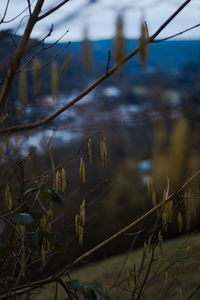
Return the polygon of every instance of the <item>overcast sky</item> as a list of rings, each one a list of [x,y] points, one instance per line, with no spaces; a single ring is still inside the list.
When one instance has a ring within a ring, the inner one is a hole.
[[[80,40],[83,36],[84,28],[88,27],[88,35],[93,40],[112,38],[115,32],[116,15],[121,12],[124,18],[124,32],[126,37],[131,38],[138,38],[141,21],[142,17],[147,22],[150,34],[151,34],[185,1],[181,0],[106,0],[90,1],[95,3],[88,5],[89,0],[70,0],[66,5],[50,16],[41,22],[39,22],[34,31],[32,37],[39,38],[46,34],[51,24],[55,23],[54,32],[48,40],[49,42],[55,40],[67,30],[70,30],[61,41],[69,41]],[[200,23],[200,0],[193,0],[160,35],[161,38],[168,36],[192,26]],[[22,11],[27,6],[27,0],[11,0],[6,18],[6,21],[14,17]],[[22,35],[25,23],[27,19],[28,9],[24,13],[13,22],[0,25],[0,29],[11,28],[15,29],[21,24],[17,32]],[[200,39],[200,27],[179,37],[182,39]],[[47,0],[43,10],[44,11],[53,4],[61,2],[57,0]],[[2,17],[7,0],[1,0],[0,13]],[[36,0],[32,0],[33,6]]]

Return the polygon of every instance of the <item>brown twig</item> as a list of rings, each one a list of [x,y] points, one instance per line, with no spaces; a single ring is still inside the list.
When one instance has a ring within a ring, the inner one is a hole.
[[[198,285],[194,290],[187,298],[186,300],[188,300],[192,299],[195,294],[199,291],[200,291],[200,285]]]
[[[166,41],[173,38],[183,34],[196,28],[200,27],[200,24],[198,24],[196,25],[191,27],[179,32],[175,34],[162,39],[154,40],[153,43],[157,43],[161,42]]]
[[[38,17],[38,21],[39,21],[45,18],[60,8],[68,2],[69,2],[69,0],[65,0],[59,4],[42,15]]]

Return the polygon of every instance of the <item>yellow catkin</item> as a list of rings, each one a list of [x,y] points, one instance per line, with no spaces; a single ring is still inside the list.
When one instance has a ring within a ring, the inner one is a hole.
[[[151,254],[152,251],[151,238],[149,238],[147,244],[148,253]]]
[[[69,66],[72,59],[71,53],[69,53],[66,58],[63,62],[61,69],[62,72],[66,72],[67,71]]]
[[[180,287],[181,288],[177,288],[177,292],[176,299],[179,300],[183,300],[182,288]]]
[[[168,272],[169,268],[169,264],[167,261],[165,264],[165,285],[168,285],[168,274],[169,276]]]
[[[80,180],[84,183],[85,183],[85,164],[82,157],[80,159],[80,168],[79,172],[80,176]]]
[[[52,208],[50,208],[48,212],[49,219],[52,220],[53,220],[54,217]]]
[[[148,58],[148,32],[147,28],[146,23],[145,24],[142,20],[141,29],[141,34],[139,42],[140,49],[139,54],[139,61],[143,67],[146,63]]]
[[[89,161],[91,164],[92,160],[92,142],[90,138],[88,140],[88,151]]]
[[[187,245],[186,248],[186,255],[189,256],[191,251],[191,249],[190,245]]]
[[[162,199],[162,201],[165,201],[166,199],[166,189],[164,189]]]
[[[77,214],[76,213],[75,220],[75,234],[78,239],[79,233],[79,228],[80,220],[80,216]]]
[[[156,192],[152,192],[152,202],[153,206],[156,206],[157,205],[156,196]]]
[[[167,231],[168,225],[167,223],[168,219],[166,212],[164,211],[162,214],[162,225],[165,231]]]
[[[129,270],[127,270],[127,284],[129,288],[131,286],[132,272]]]
[[[22,276],[24,277],[26,274],[26,263],[24,255],[23,254],[22,261]]]
[[[134,295],[134,300],[137,300],[138,296],[137,292],[135,292]]]
[[[144,257],[147,257],[148,253],[148,247],[146,243],[147,242],[144,242],[143,251]]]
[[[25,232],[25,226],[23,225],[19,225],[18,229],[19,227],[19,232],[21,236],[23,236]]]
[[[45,215],[43,215],[43,216],[40,220],[41,227],[43,231],[45,230],[47,222],[47,219]]]
[[[158,261],[159,267],[163,265],[163,257],[161,256],[159,256]]]
[[[168,212],[169,218],[169,223],[172,223],[173,211],[173,201],[169,201],[168,204],[168,208],[169,214]]]
[[[125,40],[123,34],[123,20],[122,15],[120,15],[117,17],[116,28],[116,33],[114,41],[114,55],[116,64],[121,65],[124,56],[125,48]]]
[[[83,245],[83,228],[80,224],[79,226],[79,228],[78,241],[80,246],[82,247]]]
[[[168,283],[168,270],[166,270],[165,273],[165,284],[167,287]]]
[[[13,204],[11,192],[9,184],[6,185],[5,194],[5,201],[6,207],[8,210],[12,210]]]
[[[85,69],[87,72],[91,72],[93,68],[93,64],[92,51],[91,43],[89,39],[88,38],[88,31],[86,27],[84,30],[84,38],[82,44],[82,55],[83,65]]]
[[[85,209],[85,198],[82,202],[81,206],[80,207],[80,223],[83,228],[86,224]]]
[[[136,267],[136,265],[134,263],[133,277],[134,282],[136,290],[138,287],[138,273]]]
[[[35,96],[39,94],[40,90],[40,74],[41,64],[39,58],[35,58],[33,62],[33,72],[34,88],[34,94]]]
[[[53,98],[57,98],[58,94],[58,67],[56,62],[55,61],[52,63],[51,78],[51,87],[52,95],[55,97]]]
[[[163,240],[161,232],[159,230],[158,238],[160,251],[161,253],[162,256],[163,254]]]
[[[100,137],[100,148],[101,158],[102,164],[105,168],[107,165],[107,155],[106,142],[105,144],[106,138],[101,136]]]
[[[62,178],[61,182],[62,184],[61,183],[62,188],[62,192],[64,192],[66,189],[66,176],[64,168],[62,168],[61,173],[61,180]]]
[[[42,245],[41,250],[41,260],[42,266],[45,266],[46,259],[45,254],[46,254],[45,250],[44,245]]]
[[[50,251],[51,249],[51,244],[47,239],[47,250]]]
[[[177,219],[179,232],[181,232],[183,228],[183,221],[182,214],[179,212],[177,216]]]
[[[27,98],[27,85],[26,70],[24,67],[20,72],[19,77],[19,97],[22,102],[26,102]]]
[[[59,192],[61,191],[61,178],[60,173],[58,170],[56,173],[56,177],[55,184],[56,182],[55,187],[56,191]]]

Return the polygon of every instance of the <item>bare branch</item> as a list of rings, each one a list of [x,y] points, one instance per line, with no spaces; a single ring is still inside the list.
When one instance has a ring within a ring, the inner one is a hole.
[[[108,57],[106,71],[106,75],[108,73],[110,66],[110,59],[111,53],[109,49],[108,53]]]
[[[192,1],[193,0],[186,0],[171,16],[163,23],[159,29],[155,32],[151,38],[152,40],[153,41],[160,33],[175,17]]]
[[[38,21],[42,20],[43,19],[54,12],[60,8],[68,2],[69,2],[69,0],[65,0],[53,8],[49,10],[49,11],[38,17]]]
[[[182,31],[175,34],[162,39],[154,40],[153,43],[156,43],[166,41],[173,38],[183,34],[196,28],[200,27],[200,23],[198,24],[193,26],[187,29]]]
[[[30,37],[32,31],[37,21],[37,18],[40,12],[42,7],[45,0],[38,0],[33,12],[33,13],[30,17],[19,45],[12,60],[9,70],[0,94],[0,115],[2,114],[7,101],[8,96],[12,85],[12,83],[18,67],[22,58],[24,51],[25,50]]]
[[[11,19],[8,20],[3,22],[4,24],[9,23],[10,23],[15,20],[23,14],[28,8],[28,6],[17,15]],[[34,1],[36,0],[32,0],[31,5]]]
[[[0,20],[0,24],[2,24],[3,23],[7,13],[9,4],[10,2],[10,0],[7,0],[7,1],[4,13],[2,19]]]

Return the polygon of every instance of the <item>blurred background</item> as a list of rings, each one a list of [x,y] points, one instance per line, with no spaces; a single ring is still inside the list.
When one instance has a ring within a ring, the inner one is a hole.
[[[157,196],[157,201],[161,201],[164,189],[169,178],[171,192],[180,187],[187,178],[200,168],[200,54],[199,29],[197,28],[174,39],[150,45],[147,50],[147,60],[141,63],[138,56],[134,57],[115,74],[102,83],[94,90],[80,101],[47,125],[31,131],[21,132],[6,136],[1,139],[0,151],[2,155],[13,160],[6,162],[1,158],[1,185],[5,184],[8,177],[16,181],[16,171],[11,167],[14,161],[24,158],[30,150],[31,158],[25,169],[25,178],[35,177],[52,168],[52,156],[56,166],[78,150],[83,142],[91,137],[93,162],[89,162],[87,146],[82,148],[76,156],[66,164],[67,189],[65,195],[65,209],[57,225],[64,224],[69,238],[74,235],[72,220],[79,208],[82,199],[86,199],[88,224],[86,231],[83,251],[95,245],[133,220],[152,207],[152,201],[148,194],[148,179],[153,178]],[[108,60],[111,67],[115,64],[117,39],[120,35],[121,54],[125,55],[137,47],[141,33],[141,23],[146,21],[150,35],[178,8],[182,1],[122,1],[118,4],[114,1],[92,1],[76,0],[68,3],[54,14],[38,23],[33,33],[23,63],[27,65],[15,78],[7,107],[7,115],[5,126],[31,122],[43,119],[71,100],[107,70]],[[27,21],[26,1],[17,1],[8,8],[7,23],[1,24],[0,39],[0,79],[3,80],[12,55],[20,39]],[[165,38],[198,24],[200,8],[198,1],[192,1],[174,21],[160,34],[159,38]],[[132,234],[122,237],[98,255],[102,257],[124,251],[132,240]],[[102,167],[99,145],[100,141],[99,132],[106,138],[107,154],[107,168]],[[81,183],[79,176],[79,165],[80,155],[84,158],[86,166],[86,184]],[[154,220],[150,219],[138,229],[144,238]],[[167,236],[173,237],[178,231],[175,223],[170,226]],[[58,1],[46,1],[43,12],[52,7]],[[199,185],[198,180],[195,184],[195,192],[199,194]],[[194,220],[193,230],[198,229],[200,224]],[[27,187],[35,185],[34,181],[25,183]],[[68,259],[76,253],[70,253]],[[37,43],[44,38],[44,43]],[[62,230],[59,235],[63,238]],[[48,184],[52,184],[51,177]]]

